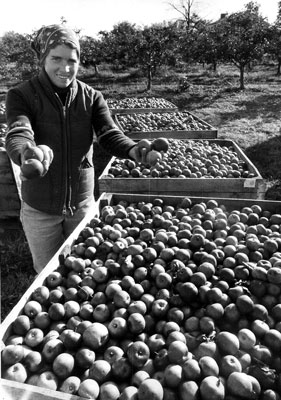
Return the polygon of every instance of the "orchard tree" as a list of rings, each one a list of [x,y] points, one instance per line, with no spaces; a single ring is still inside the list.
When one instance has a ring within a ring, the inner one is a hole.
[[[103,59],[103,54],[101,46],[101,41],[97,39],[95,39],[89,36],[82,36],[80,40],[81,53],[80,60],[82,65],[87,68],[91,66],[93,66],[95,70],[95,73],[98,74],[99,73],[98,69],[98,65]]]
[[[182,56],[183,61],[188,62],[192,60],[196,46],[198,31],[202,31],[202,26],[204,26],[206,22],[201,19],[193,10],[197,3],[199,3],[198,0],[177,0],[169,3],[172,8],[178,12],[179,16],[177,20],[177,26],[179,31],[178,40],[179,50]]]
[[[278,4],[278,12],[277,17],[275,22],[270,28],[270,37],[268,47],[268,53],[274,56],[274,57],[277,61],[278,65],[277,66],[277,75],[281,75],[281,0]]]
[[[141,68],[145,70],[147,78],[147,91],[151,90],[152,84],[152,79],[158,67],[162,65],[175,62],[174,55],[174,51],[177,43],[176,39],[174,26],[170,24],[154,24],[149,27],[145,27],[141,30],[138,31],[138,33],[135,51],[136,51],[136,61]]]
[[[216,71],[218,62],[222,60],[224,51],[225,51],[223,44],[222,38],[224,33],[220,23],[214,23],[206,22],[198,31],[194,39],[194,43],[192,49],[192,56],[193,60],[202,63],[212,64],[213,68],[213,71]]]
[[[135,52],[134,54],[136,43],[137,29],[134,24],[125,21],[113,26],[115,27],[109,32],[105,31],[98,32],[101,38],[101,51],[103,55],[105,60],[111,63],[118,68],[131,67],[135,65]]]
[[[12,31],[6,33],[0,40],[0,71],[1,75],[9,79],[27,79],[38,70],[38,64],[36,56],[34,52],[31,48],[31,42],[33,38],[34,34],[30,35],[16,33]]]
[[[225,59],[230,61],[240,70],[240,88],[242,91],[245,87],[244,82],[244,75],[245,67],[254,61],[260,61],[263,57],[269,36],[269,24],[266,19],[261,16],[259,12],[259,7],[255,2],[250,2],[245,7],[245,11],[234,13],[225,18],[222,19],[220,23],[225,35],[222,38],[225,51]]]

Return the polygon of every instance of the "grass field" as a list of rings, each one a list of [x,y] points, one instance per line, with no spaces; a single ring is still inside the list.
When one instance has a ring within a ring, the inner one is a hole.
[[[105,72],[98,77],[92,76],[83,76],[84,80],[103,92],[105,97],[120,98],[134,96],[155,96],[162,97],[174,103],[181,109],[186,109],[218,129],[218,138],[234,140],[258,169],[268,185],[267,199],[281,200],[281,190],[279,183],[281,176],[281,142],[280,138],[281,128],[280,116],[281,106],[280,88],[281,77],[276,75],[276,66],[264,67],[257,66],[245,75],[245,90],[241,91],[237,89],[239,85],[239,75],[238,70],[231,66],[218,67],[216,72],[200,67],[192,67],[186,74],[167,71],[162,71],[161,76],[154,80],[152,92],[146,93],[146,81],[136,75],[122,74],[117,77]],[[33,269],[30,255],[23,232],[20,230],[0,232],[1,284],[1,318],[3,319],[16,303],[35,276]],[[108,161],[108,155],[99,149],[95,172],[99,175]],[[185,90],[179,90],[179,81],[184,75],[188,77],[185,81]]]

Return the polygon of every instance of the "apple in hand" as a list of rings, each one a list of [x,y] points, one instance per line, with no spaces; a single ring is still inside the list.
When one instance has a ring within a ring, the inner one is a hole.
[[[44,160],[44,155],[43,150],[36,146],[30,146],[26,148],[23,154],[24,160],[33,159],[35,159],[41,162]]]
[[[31,158],[24,161],[21,166],[21,172],[23,176],[27,179],[32,179],[37,178],[42,176],[44,172],[44,168],[43,163],[36,159]]]

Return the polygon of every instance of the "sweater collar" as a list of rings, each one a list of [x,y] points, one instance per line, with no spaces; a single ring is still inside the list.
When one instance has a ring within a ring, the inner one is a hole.
[[[54,94],[57,90],[56,89],[50,80],[44,68],[43,67],[39,73],[39,79],[40,83],[44,86],[45,90],[50,94]],[[74,79],[71,83],[68,88],[70,96],[69,95],[70,102],[73,101],[73,100],[77,94],[78,90],[78,86],[77,79]],[[58,90],[60,90],[59,87]]]

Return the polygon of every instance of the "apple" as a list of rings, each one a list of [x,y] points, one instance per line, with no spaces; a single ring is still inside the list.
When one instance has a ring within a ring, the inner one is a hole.
[[[176,341],[171,342],[168,347],[168,358],[171,364],[176,363],[182,365],[187,358],[188,354],[188,348],[186,344],[179,340],[174,340]]]
[[[127,321],[125,318],[121,317],[114,317],[109,323],[107,328],[108,328],[109,333],[112,338],[120,338],[126,335],[126,334],[128,330]]]
[[[100,388],[98,383],[93,379],[87,378],[81,382],[77,393],[78,395],[84,398],[92,399],[93,400],[97,400],[98,397],[100,392]]]
[[[40,374],[39,375],[36,381],[36,386],[53,390],[57,390],[58,386],[58,377],[50,370],[46,370],[48,371],[44,371]]]
[[[221,331],[217,334],[216,339],[217,345],[222,354],[230,354],[235,355],[238,351],[240,347],[240,343],[238,337],[233,333],[226,331]]]
[[[127,323],[129,331],[130,332],[134,334],[139,334],[144,331],[145,327],[145,319],[143,315],[137,312],[133,312],[135,313],[130,314],[128,318]]]
[[[250,376],[250,375],[243,372],[232,372],[227,379],[226,383],[226,387],[228,391],[228,393],[235,396],[249,399],[253,398],[254,399],[258,399],[261,390],[259,382],[255,378]]]
[[[41,353],[38,351],[32,350],[25,356],[24,361],[23,363],[27,370],[33,373],[38,372],[39,372],[43,364],[43,361]]]
[[[63,343],[64,347],[68,350],[70,350],[77,349],[80,345],[82,341],[82,335],[79,333],[71,329],[66,329],[60,334],[59,338]]]
[[[35,347],[42,343],[44,338],[44,333],[42,329],[35,327],[36,328],[31,328],[26,334],[24,339],[24,343],[31,348]]]
[[[63,352],[56,356],[52,363],[52,369],[53,371],[59,379],[65,379],[70,376],[74,368],[75,362],[74,356],[69,353]]]
[[[61,303],[52,303],[48,309],[48,313],[52,321],[59,321],[63,319],[64,317],[66,312],[63,304]]]
[[[129,360],[133,367],[139,368],[143,367],[143,366],[149,358],[150,356],[150,350],[147,344],[141,341],[136,341],[129,345],[127,352],[127,356]]]
[[[50,292],[48,287],[44,285],[40,285],[42,286],[38,286],[33,292],[32,295],[32,299],[37,301],[41,304],[43,305],[47,304],[49,298],[49,294]]]
[[[12,365],[8,366],[3,372],[3,378],[9,380],[23,383],[26,381],[27,377],[27,372],[25,368],[22,363],[18,362],[17,362]]]
[[[111,364],[105,360],[101,359],[98,359],[93,362],[89,368],[89,378],[93,379],[100,384],[104,382],[109,380],[111,376]]]
[[[98,322],[94,322],[87,328],[85,330],[82,335],[83,340],[84,344],[85,345],[89,347],[93,350],[96,350],[103,346],[108,340],[109,336],[109,332],[107,327],[104,325]]]
[[[232,355],[225,355],[221,358],[220,363],[220,373],[223,377],[227,378],[232,372],[242,372],[242,366],[238,358]]]
[[[191,399],[197,400],[199,395],[199,387],[197,382],[193,380],[183,381],[179,386],[179,398],[180,400]]]
[[[23,162],[20,169],[23,176],[27,179],[32,179],[37,178],[43,176],[44,172],[44,168],[43,164],[39,160],[30,158],[32,159],[28,159]]]
[[[80,305],[78,302],[78,301],[73,300],[69,300],[65,302],[64,303],[65,315],[64,315],[66,319],[72,318],[71,317],[79,314],[80,310]]]
[[[169,143],[168,139],[161,137],[154,139],[152,143],[152,148],[157,151],[160,152],[162,151],[167,152],[169,148]]]
[[[133,373],[133,369],[131,364],[127,358],[123,356],[118,358],[112,363],[111,368],[113,378],[117,379],[123,382],[128,380],[132,375]]]
[[[112,381],[108,381],[103,383],[100,385],[100,399],[106,399],[115,400],[120,399],[120,393],[118,385],[114,382]]]
[[[58,338],[50,338],[44,345],[42,349],[42,356],[44,360],[48,363],[52,363],[57,356],[63,352],[65,348],[63,342]]]
[[[15,319],[12,323],[12,327],[14,334],[21,335],[25,335],[27,332],[31,327],[31,322],[29,316],[23,314],[18,316]]]
[[[34,319],[34,326],[43,330],[47,329],[49,327],[51,323],[51,319],[47,311],[42,311],[37,314]]]
[[[138,398],[138,389],[135,385],[131,385],[126,387],[122,390],[120,395],[119,400],[137,400]]]
[[[94,351],[87,347],[81,347],[76,351],[75,356],[75,361],[78,366],[84,369],[85,369],[89,368],[94,361],[95,361],[96,355]]]
[[[79,388],[81,383],[81,379],[79,377],[75,376],[70,376],[63,380],[59,387],[59,391],[73,395],[77,394]]]
[[[41,148],[36,146],[30,146],[32,147],[27,147],[23,154],[24,160],[33,159],[35,159],[41,162],[44,160],[44,154]]]
[[[32,300],[30,300],[26,302],[24,306],[24,312],[28,317],[32,319],[40,312],[42,312],[42,306],[38,301]]]
[[[5,346],[1,353],[1,360],[4,365],[11,365],[22,361],[24,357],[24,350],[22,346],[20,345],[14,344],[10,344]]]
[[[221,379],[215,376],[207,376],[201,381],[199,389],[202,400],[223,400],[225,397],[225,387],[222,382]]]
[[[115,360],[124,356],[124,351],[119,346],[113,345],[106,348],[103,355],[104,360],[108,361],[111,365],[112,365]]]
[[[57,271],[52,271],[46,278],[46,284],[49,289],[53,289],[57,287],[62,284],[63,278],[61,273]]]

